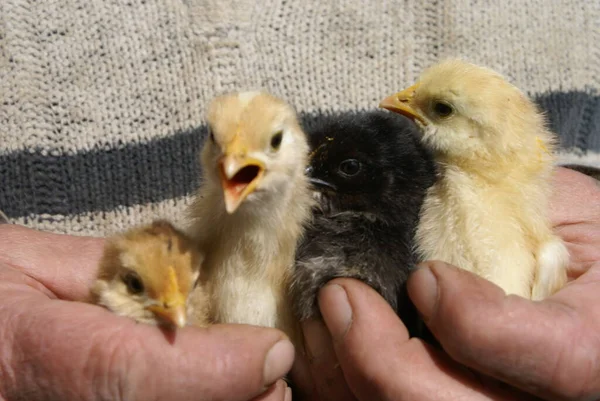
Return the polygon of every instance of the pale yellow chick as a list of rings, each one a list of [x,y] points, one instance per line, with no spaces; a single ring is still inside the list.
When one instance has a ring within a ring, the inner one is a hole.
[[[548,130],[543,116],[532,102],[519,90],[494,71],[459,60],[447,60],[427,69],[415,85],[383,100],[379,106],[414,119],[422,128],[424,143],[433,151],[440,168],[440,179],[429,191],[422,209],[421,220],[416,234],[418,250],[423,259],[445,261],[478,274],[500,286],[507,293],[538,300],[555,292],[565,284],[569,254],[563,242],[553,234],[548,216],[548,203],[554,158],[555,136]]]
[[[289,279],[295,256],[295,250],[305,224],[310,217],[313,202],[307,179],[304,174],[309,146],[292,108],[281,100],[263,92],[243,92],[224,95],[213,100],[208,109],[207,116],[210,132],[201,154],[203,182],[190,210],[193,226],[189,229],[205,254],[202,279],[211,295],[211,317],[217,323],[241,323],[282,329],[297,343],[296,323],[292,315],[288,297]]]
[[[167,221],[159,220],[149,225],[134,228],[107,239],[96,282],[92,288],[92,302],[105,307],[116,314],[134,319],[139,322],[173,327],[183,327],[187,324],[205,327],[208,323],[208,298],[198,285],[201,263],[203,258],[193,242],[184,234]],[[192,307],[190,293],[195,287]]]

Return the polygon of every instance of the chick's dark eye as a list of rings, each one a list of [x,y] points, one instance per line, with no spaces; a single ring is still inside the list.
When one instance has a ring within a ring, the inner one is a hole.
[[[432,108],[435,114],[440,117],[447,117],[451,115],[454,111],[452,107],[448,104],[444,102],[437,101],[433,103],[433,107]]]
[[[140,277],[136,273],[130,272],[123,276],[123,281],[127,287],[129,292],[133,294],[138,294],[144,291],[144,286]]]
[[[359,161],[355,159],[347,159],[340,163],[339,170],[341,173],[347,176],[353,176],[359,173],[360,169],[361,169],[361,165]]]
[[[273,150],[278,150],[280,146],[282,141],[283,131],[278,131],[272,136],[270,145]]]

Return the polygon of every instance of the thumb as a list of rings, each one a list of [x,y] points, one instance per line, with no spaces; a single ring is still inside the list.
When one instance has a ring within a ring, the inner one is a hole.
[[[580,312],[590,310],[585,305],[593,304],[589,294],[598,294],[600,290],[599,282],[587,282],[577,288],[577,280],[555,295],[541,302],[533,302],[514,295],[506,296],[502,289],[492,283],[469,272],[441,262],[426,262],[408,280],[408,292],[427,325],[445,350],[453,359],[479,371],[533,394],[554,399],[578,399],[598,384],[591,386],[600,373],[597,333],[593,316],[586,317]]]
[[[0,225],[0,264],[11,266],[39,282],[57,298],[72,300],[84,300],[88,297],[90,288],[96,277],[99,261],[102,255],[104,244],[104,239],[100,238],[66,235],[40,231],[17,225]]]
[[[58,300],[39,302],[40,295],[33,299],[22,299],[22,292],[11,297],[9,304],[13,311],[6,317],[6,307],[0,315],[0,320],[10,323],[5,332],[12,336],[0,346],[0,352],[9,365],[6,376],[15,380],[0,384],[0,391],[9,399],[27,389],[29,400],[64,399],[103,400],[248,400],[262,393],[290,370],[294,357],[294,348],[288,339],[278,330],[241,325],[216,325],[206,329],[188,327],[166,336],[157,326],[138,324],[131,320],[116,316],[97,306]],[[12,388],[1,387],[12,384]]]
[[[427,345],[419,339],[410,339],[406,328],[386,301],[375,291],[365,284],[353,279],[334,279],[319,292],[319,303],[324,320],[330,333],[337,358],[349,387],[359,400],[437,400],[512,400],[517,399],[512,389],[494,391],[482,387],[471,373],[451,359],[444,353]],[[530,398],[520,394],[518,399],[524,400]]]

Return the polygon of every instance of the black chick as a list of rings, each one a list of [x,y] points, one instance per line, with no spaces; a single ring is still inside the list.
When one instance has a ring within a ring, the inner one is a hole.
[[[433,159],[420,143],[416,126],[403,116],[375,111],[363,113],[323,116],[313,124],[305,127],[312,150],[307,172],[320,205],[314,210],[313,219],[298,249],[292,287],[293,304],[297,318],[303,320],[319,316],[316,294],[329,280],[338,277],[357,278],[371,286],[383,296],[413,333],[419,325],[414,307],[407,296],[405,285],[409,272],[417,263],[413,248],[413,239],[426,190],[434,183],[436,174]]]

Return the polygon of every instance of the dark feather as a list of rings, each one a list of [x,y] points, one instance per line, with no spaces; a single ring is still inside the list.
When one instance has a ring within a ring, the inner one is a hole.
[[[432,156],[420,145],[418,129],[412,122],[402,116],[381,111],[325,116],[305,127],[313,150],[307,172],[313,181],[319,207],[315,209],[313,219],[298,249],[292,288],[295,312],[301,321],[319,315],[316,296],[319,290],[330,280],[337,277],[348,277],[362,280],[380,293],[410,328],[416,326],[417,316],[405,290],[405,283],[416,262],[413,250],[413,239],[421,206],[427,189],[434,183],[436,173]]]

